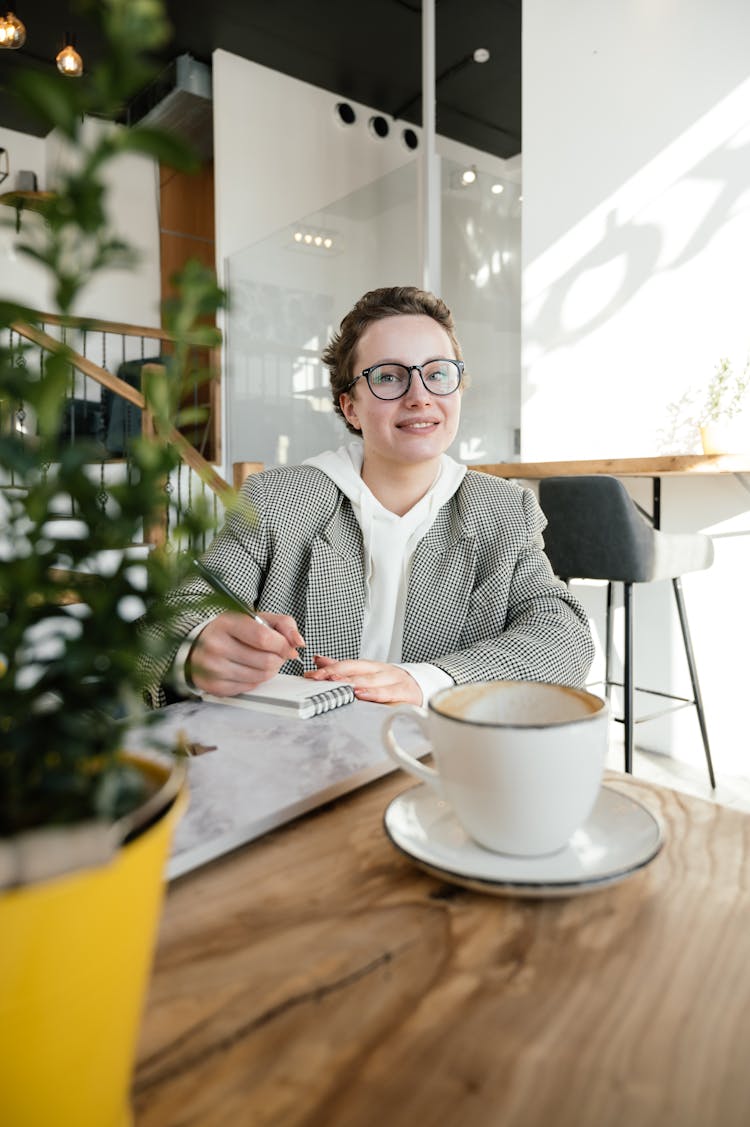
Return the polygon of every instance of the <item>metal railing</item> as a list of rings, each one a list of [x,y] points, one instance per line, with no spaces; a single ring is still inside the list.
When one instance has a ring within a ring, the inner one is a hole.
[[[140,389],[141,377],[154,367],[162,366],[170,345],[170,335],[160,329],[87,319],[63,319],[55,315],[39,314],[35,324],[15,321],[5,339],[14,363],[41,375],[48,356],[65,345],[70,366],[70,377],[61,418],[61,439],[72,444],[85,438],[96,455],[90,467],[98,482],[101,511],[106,514],[111,483],[130,475],[129,445],[136,434],[154,435],[153,421]],[[187,434],[172,426],[159,436],[173,444],[180,454],[180,464],[163,485],[164,494],[158,521],[144,530],[144,545],[169,544],[171,531],[200,497],[211,505],[217,525],[223,514],[222,499],[232,494],[231,486],[219,475],[203,452],[208,448],[215,451],[216,396],[212,391],[207,406],[207,421]],[[37,424],[29,404],[0,402],[0,429],[11,430],[33,443]],[[201,405],[198,379],[187,394],[190,405]],[[17,488],[12,475],[0,482],[0,490]]]

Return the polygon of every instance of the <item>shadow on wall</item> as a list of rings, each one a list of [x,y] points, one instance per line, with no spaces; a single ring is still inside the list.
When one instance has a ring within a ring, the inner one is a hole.
[[[746,295],[750,282],[748,169],[750,165],[750,79],[745,79],[693,120],[613,190],[607,189],[581,219],[562,228],[541,224],[548,233],[524,268],[522,413],[525,435],[523,459],[627,456],[698,451],[697,434],[675,433],[669,407],[689,388],[705,381],[721,356],[746,356],[749,330]],[[527,225],[533,218],[533,184],[528,185]],[[548,191],[540,184],[540,205]]]
[[[533,337],[543,342],[546,349],[574,344],[605,323],[628,303],[647,281],[680,268],[701,252],[735,213],[736,204],[747,191],[750,165],[750,143],[734,146],[731,140],[693,166],[689,173],[660,188],[659,197],[680,181],[719,188],[711,205],[705,212],[687,241],[672,256],[665,256],[666,239],[661,225],[634,217],[618,222],[618,209],[614,208],[607,214],[605,231],[597,245],[576,261],[550,285],[527,329]],[[640,209],[640,213],[649,208],[658,196],[654,195]]]

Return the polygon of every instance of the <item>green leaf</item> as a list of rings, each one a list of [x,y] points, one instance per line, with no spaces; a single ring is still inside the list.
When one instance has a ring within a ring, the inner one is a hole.
[[[200,496],[171,525],[170,550],[151,550],[136,569],[126,562],[131,545],[142,541],[143,525],[163,512],[167,476],[179,462],[178,450],[167,442],[140,437],[133,442],[126,479],[110,479],[96,456],[99,448],[63,437],[61,423],[75,378],[70,351],[47,353],[40,367],[37,348],[7,347],[8,333],[0,341],[0,478],[15,485],[2,493],[3,555],[0,571],[0,641],[5,669],[0,678],[0,836],[38,825],[76,822],[96,816],[113,817],[138,803],[137,782],[117,758],[127,727],[144,721],[139,702],[145,676],[138,663],[145,648],[156,660],[167,659],[171,625],[180,611],[165,598],[178,578],[180,546],[207,534],[216,519]],[[168,27],[163,0],[89,0],[88,8],[105,33],[106,52],[102,62],[75,82],[53,74],[31,73],[20,82],[19,95],[47,128],[57,127],[71,142],[70,170],[59,178],[55,197],[45,207],[45,224],[36,224],[22,251],[45,269],[60,312],[66,315],[84,286],[103,268],[130,263],[133,255],[110,228],[108,190],[121,152],[138,152],[183,168],[191,165],[183,143],[147,127],[99,131],[92,145],[85,144],[80,115],[112,116],[153,69],[145,53],[164,42]],[[219,333],[205,323],[225,299],[212,273],[196,263],[184,271],[180,299],[169,308],[178,334],[166,374],[144,375],[144,388],[156,417],[165,424],[178,418],[191,346],[215,344]],[[120,613],[121,600],[135,595],[146,604],[146,621],[160,627],[146,642]],[[15,320],[40,321],[36,316],[9,301],[0,303],[0,324],[9,327]],[[105,578],[82,575],[99,567],[103,552],[116,557]],[[33,639],[53,633],[54,649],[40,653]],[[74,616],[60,602],[68,591],[79,600]],[[30,433],[15,425],[24,411]]]

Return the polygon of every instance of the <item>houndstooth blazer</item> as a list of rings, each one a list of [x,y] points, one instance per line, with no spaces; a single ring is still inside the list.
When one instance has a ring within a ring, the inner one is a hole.
[[[582,685],[593,659],[593,645],[585,612],[563,583],[555,578],[543,550],[542,530],[546,522],[532,491],[516,484],[471,470],[416,548],[408,586],[401,659],[406,662],[431,662],[460,683],[489,679],[525,679]],[[314,666],[315,653],[338,659],[358,658],[363,619],[365,588],[362,534],[349,501],[320,469],[306,465],[271,469],[248,477],[241,490],[242,504],[231,513],[203,559],[225,579],[239,598],[263,611],[293,615],[307,644],[300,661],[286,662],[281,671],[299,673]],[[193,605],[206,599],[207,587],[196,578],[171,596],[185,607],[178,620],[171,656],[148,671],[154,690],[167,672],[182,639],[206,616]]]

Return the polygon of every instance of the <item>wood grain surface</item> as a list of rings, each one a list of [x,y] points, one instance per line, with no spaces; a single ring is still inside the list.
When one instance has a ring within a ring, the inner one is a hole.
[[[526,479],[539,479],[552,476],[573,476],[593,474],[608,474],[620,477],[656,477],[682,475],[711,475],[735,473],[750,473],[750,452],[741,454],[706,455],[702,454],[654,456],[650,457],[501,463],[474,465],[467,467],[499,477]]]
[[[615,888],[562,900],[514,900],[469,892],[425,875],[392,847],[381,826],[387,801],[409,785],[400,774],[375,783],[178,881],[168,894],[134,1085],[135,1127],[271,1127],[621,1127],[747,1127],[750,1113],[750,816],[614,774],[609,783],[641,800],[662,821],[668,842],[654,863]]]

